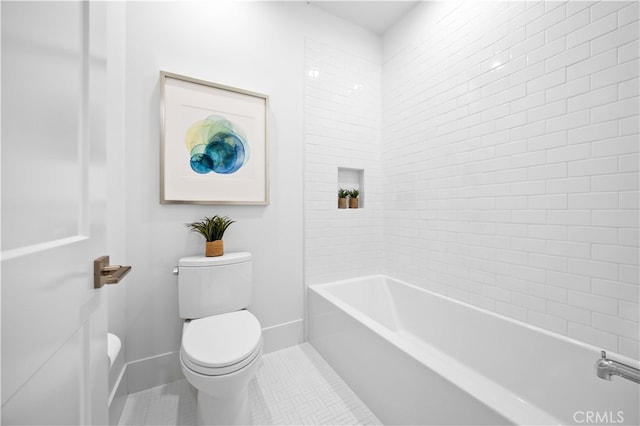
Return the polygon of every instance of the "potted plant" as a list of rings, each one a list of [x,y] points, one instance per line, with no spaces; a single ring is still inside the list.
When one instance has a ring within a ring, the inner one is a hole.
[[[358,208],[358,202],[359,190],[357,189],[353,189],[349,191],[349,208]]]
[[[347,195],[348,197],[350,191],[342,188],[338,190],[338,208],[341,209],[346,209],[347,207]]]
[[[216,215],[212,217],[205,217],[204,219],[190,223],[184,224],[193,231],[199,233],[204,237],[206,242],[205,247],[205,255],[208,257],[222,256],[224,254],[223,235],[227,229],[234,221],[225,216],[223,217]]]

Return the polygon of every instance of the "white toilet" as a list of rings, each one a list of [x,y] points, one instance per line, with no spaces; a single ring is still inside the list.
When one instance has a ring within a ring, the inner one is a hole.
[[[250,413],[248,403],[248,384],[254,375],[262,353],[262,339],[261,326],[257,318],[245,309],[250,305],[252,292],[252,258],[250,253],[230,253],[219,257],[192,256],[180,259],[178,272],[179,316],[185,320],[180,355],[181,367],[186,378],[197,390],[197,421],[199,425],[215,425],[250,424]]]

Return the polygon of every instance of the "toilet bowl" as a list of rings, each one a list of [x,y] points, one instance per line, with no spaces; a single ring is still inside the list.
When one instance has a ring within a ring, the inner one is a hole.
[[[248,384],[255,374],[262,353],[263,341],[259,322],[250,312],[244,310],[223,314],[215,315],[185,322],[180,356],[181,367],[186,379],[197,389],[197,425],[217,425],[250,424],[251,419],[248,401]]]
[[[263,351],[263,343],[261,326],[257,318],[246,309],[251,302],[252,260],[250,253],[233,253],[214,258],[195,256],[180,259],[178,272],[179,306],[180,317],[185,319],[180,354],[180,363],[185,378],[197,391],[197,425],[245,425],[251,423],[248,399],[248,384],[255,374]]]

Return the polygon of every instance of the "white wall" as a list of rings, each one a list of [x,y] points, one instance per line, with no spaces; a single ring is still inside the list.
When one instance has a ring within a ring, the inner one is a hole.
[[[388,273],[418,285],[561,334],[639,359],[638,208],[638,2],[470,2],[466,3],[442,2],[421,5],[384,37],[383,92],[383,157],[385,184]]]
[[[177,278],[170,273],[180,257],[202,253],[202,239],[184,228],[184,223],[212,214],[229,215],[236,221],[225,234],[225,251],[251,251],[254,256],[254,299],[250,309],[264,326],[267,351],[300,342],[302,338],[303,300],[303,136],[304,41],[306,36],[329,43],[340,42],[355,52],[379,49],[376,38],[362,30],[330,16],[303,2],[128,2],[126,12],[126,203],[127,263],[134,267],[127,279],[127,318],[126,355],[129,362],[129,388],[131,392],[171,380],[179,376],[176,354],[180,346],[181,328],[177,307]],[[269,95],[271,205],[265,206],[159,205],[159,95],[158,80],[160,69]]]

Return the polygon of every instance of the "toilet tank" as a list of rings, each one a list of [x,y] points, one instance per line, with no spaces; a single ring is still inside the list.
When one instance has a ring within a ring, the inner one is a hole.
[[[214,257],[194,256],[180,258],[178,268],[179,317],[186,319],[193,319],[241,310],[249,306],[251,302],[252,292],[252,257],[250,253],[242,252],[240,253],[229,253],[222,256]]]

